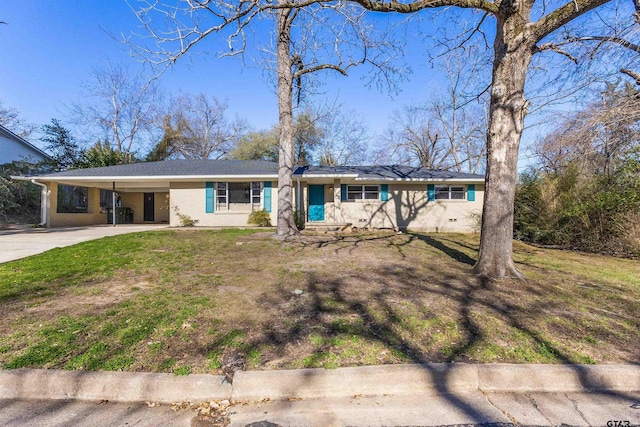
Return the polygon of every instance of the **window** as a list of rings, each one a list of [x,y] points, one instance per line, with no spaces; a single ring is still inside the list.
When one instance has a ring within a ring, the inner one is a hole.
[[[228,186],[226,182],[218,182],[216,190],[216,211],[222,210],[226,210],[228,203]]]
[[[453,186],[445,185],[443,186],[439,185],[435,187],[435,198],[436,200],[440,199],[445,200],[465,200],[465,191],[463,186]]]
[[[248,211],[261,209],[261,198],[262,182],[218,182],[216,185],[216,211]]]
[[[347,201],[364,200],[379,200],[379,185],[347,185]]]
[[[261,206],[261,183],[259,182],[252,182],[251,185],[251,197],[252,209],[258,208],[258,210]]]
[[[76,186],[58,185],[57,206],[57,213],[88,213],[88,188]]]

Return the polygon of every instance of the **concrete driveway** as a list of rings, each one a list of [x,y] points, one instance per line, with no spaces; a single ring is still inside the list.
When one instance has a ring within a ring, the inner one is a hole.
[[[115,226],[109,225],[90,226],[82,227],[36,228],[18,227],[6,230],[0,230],[0,263],[11,261],[41,253],[54,248],[69,246],[85,241],[98,239],[107,236],[162,229],[169,225],[146,225],[124,224]]]

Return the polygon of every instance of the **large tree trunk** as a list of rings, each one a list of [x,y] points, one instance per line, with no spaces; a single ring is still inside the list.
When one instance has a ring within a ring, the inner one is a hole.
[[[298,234],[298,230],[295,223],[293,204],[293,178],[294,156],[293,119],[293,75],[290,51],[291,35],[291,9],[278,9],[277,28],[277,61],[279,124],[280,133],[279,148],[278,195],[277,230],[276,234],[281,237],[285,237]]]
[[[490,116],[487,139],[487,171],[485,183],[485,193],[479,254],[474,270],[480,276],[494,278],[515,277],[524,277],[515,267],[512,256],[513,222],[515,192],[517,180],[517,165],[519,145],[524,125],[524,119],[527,112],[528,104],[524,96],[524,89],[527,70],[532,57],[535,41],[526,31],[522,15],[515,14],[505,17],[498,16],[497,33],[493,48],[495,52],[490,107]]]

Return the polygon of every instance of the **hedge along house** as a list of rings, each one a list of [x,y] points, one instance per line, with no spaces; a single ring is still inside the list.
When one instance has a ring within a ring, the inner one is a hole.
[[[271,214],[272,225],[277,221],[277,163],[264,161],[210,160],[170,160],[162,162],[142,163],[99,168],[79,169],[33,177],[14,177],[46,186],[46,202],[43,206],[47,227],[107,224],[115,216],[111,208],[116,205],[116,211],[124,210],[128,215],[116,216],[116,222],[181,224],[180,216],[187,216],[197,222],[197,226],[246,226],[251,211],[263,209]],[[352,226],[360,228],[379,228],[474,232],[482,208],[484,189],[484,176],[401,166],[307,166],[297,168],[294,173],[294,204],[309,226]]]

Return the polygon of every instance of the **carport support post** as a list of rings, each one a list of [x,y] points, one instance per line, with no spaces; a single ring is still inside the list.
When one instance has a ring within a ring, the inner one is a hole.
[[[113,192],[112,193],[112,219],[113,227],[117,226],[116,225],[116,185],[114,180],[112,183]]]

